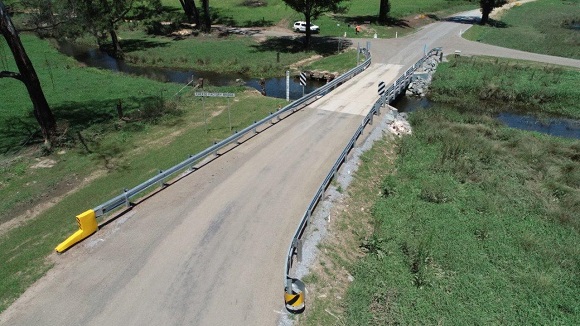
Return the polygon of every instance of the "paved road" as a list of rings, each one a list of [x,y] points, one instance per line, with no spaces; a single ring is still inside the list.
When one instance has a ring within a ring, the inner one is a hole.
[[[580,68],[580,60],[539,54],[505,48],[467,40],[462,38],[460,34],[472,26],[480,17],[480,10],[473,10],[455,15],[448,21],[434,23],[424,27],[418,32],[404,38],[379,40],[370,40],[373,42],[372,51],[374,62],[386,62],[394,64],[408,64],[409,59],[416,60],[424,48],[428,50],[434,47],[442,47],[446,55],[453,54],[456,50],[461,51],[461,55],[482,55],[534,61],[558,65]],[[409,58],[409,53],[414,54]]]
[[[275,325],[283,308],[283,266],[289,240],[316,189],[376,98],[376,81],[381,80],[389,83],[421,56],[424,46],[460,46],[453,37],[463,25],[449,22],[432,24],[410,37],[393,40],[373,40],[374,64],[364,73],[310,106],[271,127],[144,202],[65,254],[53,257],[57,265],[0,316],[0,323],[5,325]]]
[[[2,315],[1,322],[7,325],[222,325],[231,324],[274,325],[280,315],[274,311],[283,310],[283,283],[284,257],[292,235],[305,209],[320,183],[376,98],[376,80],[381,76],[395,79],[401,67],[389,65],[375,65],[362,76],[345,84],[335,96],[323,98],[270,128],[139,205],[129,214],[108,225],[86,241],[63,255],[56,257],[57,266]]]

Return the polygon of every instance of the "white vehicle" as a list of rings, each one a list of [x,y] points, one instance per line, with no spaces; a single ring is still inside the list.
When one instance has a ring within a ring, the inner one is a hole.
[[[304,21],[298,21],[294,23],[293,28],[295,32],[306,32],[306,22]],[[314,33],[318,33],[320,30],[319,26],[315,25],[311,23],[310,26],[310,31]]]

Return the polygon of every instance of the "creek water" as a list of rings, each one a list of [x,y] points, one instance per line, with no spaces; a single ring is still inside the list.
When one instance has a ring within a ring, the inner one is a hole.
[[[540,119],[530,115],[502,112],[495,117],[509,127],[523,130],[534,131],[560,137],[580,139],[580,121],[571,119],[559,118],[546,118]],[[411,112],[422,109],[428,109],[434,105],[426,97],[418,98],[414,97],[402,96],[393,105],[400,112]]]
[[[86,47],[67,42],[59,43],[59,51],[64,54],[74,58],[78,61],[88,66],[144,77],[163,82],[169,82],[182,84],[186,84],[193,79],[204,78],[204,83],[215,86],[245,85],[261,91],[260,79],[250,78],[241,74],[222,74],[211,72],[204,72],[192,70],[182,70],[171,68],[151,67],[135,66],[116,59],[108,55],[107,53],[96,48]],[[267,96],[279,98],[286,98],[286,77],[277,77],[265,79],[265,90]],[[298,80],[294,78],[290,78],[289,87],[289,96],[292,101],[303,96],[303,89]],[[324,85],[325,82],[313,80],[308,80],[304,92],[308,93]]]

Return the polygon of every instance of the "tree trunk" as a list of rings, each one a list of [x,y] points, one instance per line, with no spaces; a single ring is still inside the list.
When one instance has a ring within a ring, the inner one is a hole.
[[[310,29],[311,20],[311,16],[309,15],[305,15],[305,19],[306,25],[305,35],[304,46],[306,50],[310,49],[310,45],[311,35],[312,33]]]
[[[186,15],[189,23],[195,24],[198,29],[200,28],[200,21],[199,12],[196,5],[194,0],[179,0]]]
[[[33,105],[33,113],[41,128],[45,143],[50,147],[50,142],[56,133],[56,121],[51,111],[44,94],[39,80],[31,61],[27,55],[16,30],[11,20],[6,11],[4,4],[0,0],[0,32],[4,37],[13,55],[14,59],[20,73],[8,72],[4,71],[0,72],[0,77],[9,77],[17,79],[24,83],[26,87],[31,101]]]
[[[211,19],[209,7],[209,0],[202,0],[202,5],[204,13],[204,21],[203,28],[202,30],[207,33],[209,33],[211,30]]]
[[[380,0],[379,16],[378,19],[381,24],[387,23],[388,19],[388,14],[390,11],[390,5],[389,0]]]
[[[112,52],[113,57],[117,58],[118,59],[122,59],[124,58],[124,54],[122,49],[116,32],[114,28],[112,26],[109,31],[111,38],[112,42],[113,54]]]
[[[496,5],[496,0],[480,0],[480,6],[482,14],[482,17],[479,24],[483,25],[487,24],[489,20],[489,16],[492,11],[496,6],[500,4],[500,0]]]
[[[489,17],[490,11],[482,11],[482,17],[480,23],[482,25],[484,25],[488,23],[489,19]]]

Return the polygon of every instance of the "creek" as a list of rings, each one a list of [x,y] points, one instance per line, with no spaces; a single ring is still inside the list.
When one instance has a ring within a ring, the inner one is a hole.
[[[213,72],[204,72],[192,70],[183,70],[171,68],[151,67],[131,65],[112,57],[105,52],[95,48],[83,46],[67,42],[59,43],[59,51],[64,54],[74,58],[78,61],[88,66],[144,77],[163,82],[169,82],[182,84],[186,84],[193,79],[204,78],[204,83],[215,86],[220,86],[243,85],[254,88],[261,92],[260,79],[254,78],[249,78],[241,74],[221,74]],[[265,78],[265,88],[267,96],[286,99],[286,77]],[[298,80],[294,78],[290,78],[289,88],[290,92],[289,96],[292,101],[303,96],[303,90]],[[308,80],[304,92],[308,93],[324,85],[324,81]]]
[[[560,137],[580,139],[580,121],[571,119],[559,118],[539,118],[529,115],[504,112],[498,114],[496,118],[509,127],[523,130],[534,131]],[[422,109],[426,109],[435,105],[425,97],[418,98],[414,97],[402,96],[393,103],[393,106],[397,108],[399,112],[411,112]]]

